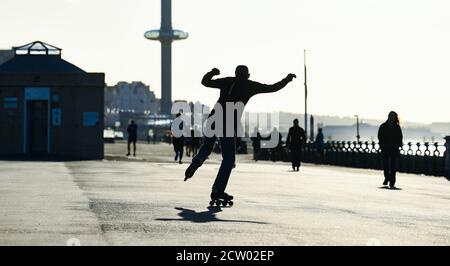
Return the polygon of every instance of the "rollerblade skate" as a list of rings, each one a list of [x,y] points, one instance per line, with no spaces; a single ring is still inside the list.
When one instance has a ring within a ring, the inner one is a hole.
[[[214,206],[214,205],[218,207],[222,206],[225,207],[229,206],[229,207],[233,206],[233,201],[232,201],[234,197],[224,192],[218,192],[214,191],[211,193],[211,197],[210,206]]]

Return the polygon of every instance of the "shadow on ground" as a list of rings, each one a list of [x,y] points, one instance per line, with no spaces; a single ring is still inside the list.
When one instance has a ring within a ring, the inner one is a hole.
[[[383,186],[378,188],[380,189],[395,190],[402,190],[402,188],[395,187]]]
[[[229,220],[219,219],[216,215],[217,213],[222,211],[221,207],[213,206],[209,206],[206,211],[197,212],[193,210],[188,209],[179,207],[174,208],[180,211],[177,215],[181,217],[180,219],[172,218],[160,218],[154,219],[160,221],[187,221],[197,223],[220,222],[228,222],[243,223],[266,224],[268,223],[263,222],[254,221],[238,220]]]

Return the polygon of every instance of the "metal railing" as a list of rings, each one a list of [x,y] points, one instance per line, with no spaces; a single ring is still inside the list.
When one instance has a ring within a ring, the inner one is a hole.
[[[302,162],[321,164],[360,168],[382,170],[381,150],[378,143],[372,142],[331,141],[325,143],[322,150],[319,150],[315,143],[310,142],[303,144]],[[438,143],[413,143],[409,142],[400,148],[400,156],[398,162],[398,172],[440,176],[446,176],[444,165],[446,146]],[[290,161],[290,153],[286,146],[281,145],[273,149],[263,149],[256,155],[259,160],[286,161]]]

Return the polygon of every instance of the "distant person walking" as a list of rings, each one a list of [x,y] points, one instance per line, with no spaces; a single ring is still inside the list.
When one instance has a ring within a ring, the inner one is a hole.
[[[283,147],[282,136],[280,132],[279,132],[277,128],[273,128],[272,133],[271,131],[271,136],[273,136],[277,135],[278,137],[278,141],[277,146],[271,149],[271,160],[274,162],[278,160],[282,160],[283,154]]]
[[[381,155],[383,160],[384,174],[385,178],[383,184],[385,186],[389,184],[389,188],[395,188],[396,179],[397,163],[400,153],[399,149],[403,144],[403,137],[398,115],[395,111],[391,111],[388,116],[387,121],[382,124],[379,128],[378,135],[379,143],[381,150]]]
[[[193,144],[192,146],[193,141],[193,137],[191,135],[190,137],[186,137],[185,140],[185,144],[186,156],[190,157],[193,152]],[[191,131],[192,133],[192,130]]]
[[[136,156],[136,149],[137,135],[137,131],[138,127],[135,123],[134,120],[131,120],[131,121],[127,128],[128,138],[127,146],[128,152],[126,155],[126,156],[130,156],[130,144],[133,143],[133,156]]]
[[[295,171],[299,171],[299,169],[301,165],[301,155],[303,143],[306,142],[306,137],[304,129],[299,126],[299,122],[298,118],[293,120],[293,125],[289,130],[286,142],[286,145],[289,147],[291,155],[292,169]]]
[[[154,137],[154,133],[153,129],[149,129],[147,133],[147,143],[150,144],[153,137]]]
[[[250,75],[247,66],[240,65],[235,68],[235,77],[229,77],[213,79],[213,77],[220,74],[219,69],[215,68],[205,74],[202,80],[202,84],[207,87],[220,89],[220,96],[216,105],[219,105],[223,111],[223,115],[227,115],[227,103],[236,104],[241,104],[245,106],[252,96],[262,93],[276,92],[284,87],[296,77],[294,74],[289,74],[282,80],[272,85],[262,84],[249,79]],[[235,112],[234,125],[227,125],[226,119],[222,119],[223,129],[223,133],[227,132],[226,128],[233,127],[234,137],[227,134],[205,138],[203,144],[198,153],[193,159],[191,163],[185,172],[185,181],[193,176],[195,172],[204,162],[213,150],[217,137],[219,137],[223,159],[214,183],[212,187],[211,198],[211,202],[223,200],[225,204],[234,198],[225,192],[231,172],[235,163],[235,155],[236,151],[235,147],[238,121],[240,121],[242,113],[238,116]],[[210,117],[215,115],[215,107],[211,112]]]
[[[261,140],[262,138],[260,133],[257,129],[256,131],[256,137],[251,137],[252,144],[253,150],[253,159],[255,162],[258,161],[259,156],[261,147]]]
[[[322,128],[318,128],[318,133],[315,139],[315,144],[318,157],[319,164],[320,163],[322,163],[324,154],[324,137]]]
[[[196,154],[197,155],[200,145],[200,137],[197,136],[201,134],[199,132],[195,126],[195,129],[191,130],[192,144],[192,156],[193,158]]]
[[[179,137],[172,136],[172,141],[174,149],[175,155],[175,159],[174,157],[175,163],[178,159],[179,164],[182,164],[183,151],[184,149],[185,140],[183,135],[182,135]],[[179,130],[183,130],[183,123],[182,124],[181,122]],[[176,115],[177,118],[181,116],[181,112]]]

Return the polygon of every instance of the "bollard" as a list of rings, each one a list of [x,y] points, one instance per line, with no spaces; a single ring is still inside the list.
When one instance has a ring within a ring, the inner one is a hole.
[[[445,154],[445,164],[444,168],[445,174],[448,179],[450,179],[450,136],[446,136],[448,137],[445,137],[446,142],[445,145],[446,149]]]

